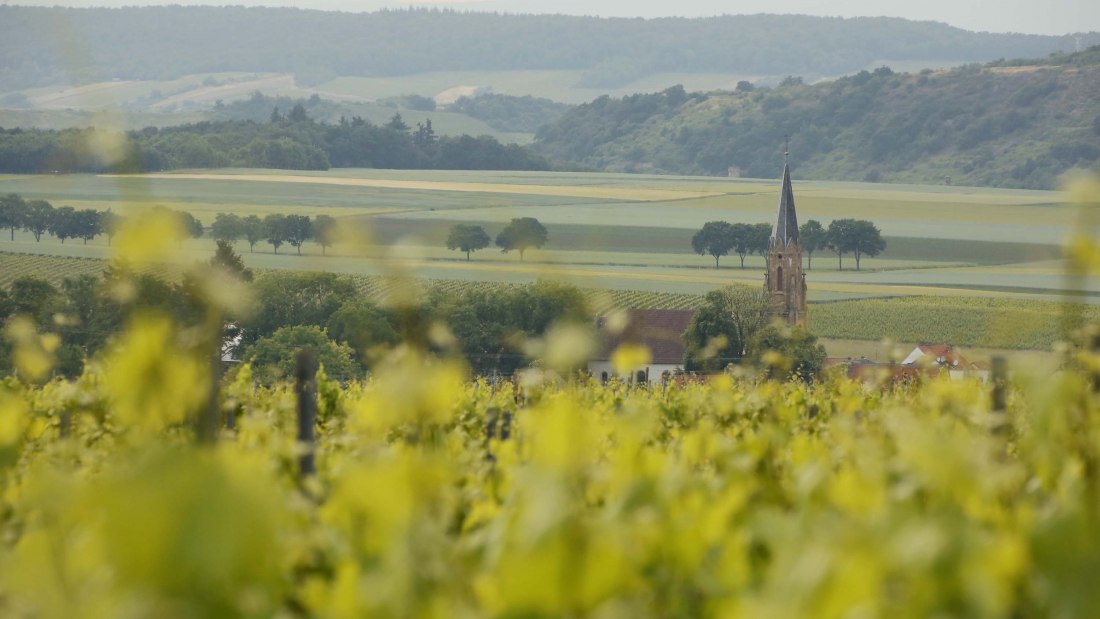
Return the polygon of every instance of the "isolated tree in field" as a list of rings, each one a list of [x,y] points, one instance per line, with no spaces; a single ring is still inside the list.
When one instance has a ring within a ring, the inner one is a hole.
[[[218,213],[215,218],[211,226],[211,237],[217,241],[222,241],[228,243],[233,243],[244,236],[245,228],[244,220],[236,214]]]
[[[706,222],[703,227],[692,237],[692,248],[698,255],[709,255],[715,258],[715,269],[719,268],[719,258],[729,253],[735,244],[734,225],[724,221]]]
[[[74,208],[67,206],[55,208],[49,221],[47,230],[54,236],[60,240],[62,244],[69,238],[78,237],[75,218],[76,212]]]
[[[855,223],[855,219],[839,219],[831,221],[826,231],[826,238],[825,243],[827,248],[834,252],[838,257],[838,270],[843,270],[842,263],[842,256],[850,251],[849,243],[852,233],[852,229]]]
[[[857,220],[851,229],[849,241],[849,246],[856,260],[857,270],[860,270],[860,261],[863,256],[875,257],[885,249],[886,244],[879,230],[872,222],[865,220]]]
[[[338,229],[336,220],[332,217],[327,215],[317,215],[314,219],[312,224],[314,241],[322,247],[323,255],[327,255],[327,247],[334,245],[338,235]]]
[[[880,232],[872,222],[866,220],[842,219],[831,222],[826,234],[828,247],[837,254],[839,259],[844,253],[853,253],[857,264],[857,270],[860,270],[860,261],[863,256],[875,256],[882,252],[886,246]]]
[[[8,228],[10,231],[10,240],[14,241],[14,234],[16,230],[24,226],[24,221],[26,216],[27,204],[23,198],[17,194],[12,193],[0,197],[0,228]]]
[[[451,229],[446,244],[447,248],[451,250],[457,250],[465,252],[467,260],[469,262],[471,252],[483,249],[489,246],[491,240],[487,234],[481,226],[468,224],[456,224]]]
[[[250,252],[254,252],[254,246],[259,242],[265,238],[266,232],[265,222],[256,215],[249,215],[243,219],[243,235],[250,247]]]
[[[26,215],[23,223],[23,227],[32,234],[38,243],[42,235],[48,231],[54,210],[54,207],[48,202],[44,200],[33,200],[27,202]]]
[[[287,241],[287,230],[286,217],[278,214],[272,214],[265,217],[263,221],[263,233],[267,242],[273,246],[274,252],[277,255],[278,248]]]
[[[285,235],[286,241],[297,249],[298,256],[301,254],[301,248],[302,244],[312,238],[312,224],[308,216],[302,215],[290,215],[285,217]]]
[[[504,253],[513,250],[519,251],[521,262],[524,258],[524,253],[527,249],[544,247],[548,240],[548,233],[546,229],[537,219],[529,217],[511,219],[510,224],[496,237],[496,244]]]
[[[799,229],[799,243],[807,258],[807,268],[812,270],[812,256],[815,251],[824,248],[826,244],[827,234],[825,229],[818,220],[807,220]]]
[[[85,246],[88,241],[103,233],[102,223],[100,213],[92,209],[83,209],[76,212],[74,218],[74,224],[75,236],[82,239]]]

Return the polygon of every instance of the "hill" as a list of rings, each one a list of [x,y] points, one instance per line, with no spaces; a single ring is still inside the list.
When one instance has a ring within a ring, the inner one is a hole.
[[[443,71],[579,69],[582,84],[606,89],[657,72],[703,73],[718,72],[762,76],[802,75],[809,78],[850,73],[881,62],[950,63],[991,60],[1002,57],[1039,56],[1074,47],[1072,37],[967,32],[944,24],[889,18],[830,18],[766,15],[650,19],[606,19],[557,15],[514,15],[428,10],[384,11],[360,14],[290,9],[230,7],[134,7],[118,9],[39,8],[0,6],[0,91],[47,85],[124,80],[164,80],[197,74],[233,71],[293,73],[299,85],[314,86],[341,76],[391,76]],[[1086,44],[1100,42],[1095,33],[1084,36]]]
[[[617,99],[605,97],[575,108],[537,134],[536,149],[552,158],[575,161],[606,171],[725,175],[730,167],[738,167],[741,175],[757,178],[775,176],[775,157],[786,135],[791,135],[792,161],[802,178],[923,183],[943,183],[948,176],[956,184],[1026,188],[1053,188],[1059,176],[1070,169],[1095,167],[1100,159],[1100,101],[1095,94],[1100,78],[1100,46],[1078,54],[1054,55],[1041,62],[1016,61],[967,66],[947,71],[900,74],[885,68],[810,86],[793,77],[775,88],[755,88],[746,83],[735,92],[687,93],[681,88]]]

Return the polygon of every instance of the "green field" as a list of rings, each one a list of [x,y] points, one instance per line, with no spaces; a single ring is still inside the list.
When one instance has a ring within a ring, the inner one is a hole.
[[[12,192],[66,206],[127,211],[155,204],[191,211],[208,226],[218,212],[331,214],[366,241],[355,245],[336,245],[323,257],[319,246],[307,243],[300,257],[286,246],[276,255],[263,243],[251,254],[243,241],[237,245],[252,268],[323,270],[379,278],[397,273],[425,279],[525,283],[540,278],[559,279],[585,288],[699,295],[728,283],[761,285],[763,259],[749,255],[742,270],[738,256],[725,256],[716,270],[712,258],[691,253],[690,236],[707,220],[766,222],[773,218],[779,182],[771,180],[570,173],[353,170],[324,172],[229,170],[138,176],[0,176],[0,193]],[[839,271],[835,255],[819,250],[807,275],[811,302],[904,296],[1051,301],[1065,298],[1067,286],[1059,246],[1083,216],[1056,192],[808,181],[794,183],[800,220],[851,217],[870,219],[881,228],[889,246],[882,256],[864,259],[860,272],[849,255]],[[544,249],[528,251],[524,259],[492,249],[476,252],[470,262],[444,246],[448,228],[456,222],[478,223],[493,237],[510,218],[536,216],[549,229],[550,241]],[[102,237],[86,245],[44,237],[41,243],[20,232],[12,242],[0,235],[0,252],[104,259],[113,253]],[[171,260],[182,265],[207,258],[214,244],[206,238],[184,242]],[[1070,285],[1072,298],[1090,303],[1100,300],[1100,282],[1090,279]],[[854,333],[829,326],[831,336],[840,338],[877,339],[883,335],[863,321]],[[1049,336],[1017,337],[1025,346],[1046,346]],[[991,345],[1010,345],[988,334],[974,337]],[[931,312],[925,307],[901,311]]]

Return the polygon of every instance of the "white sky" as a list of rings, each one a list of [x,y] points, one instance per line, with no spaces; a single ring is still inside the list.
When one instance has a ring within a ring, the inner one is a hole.
[[[1100,31],[1100,0],[674,0],[310,0],[209,0],[202,2],[182,0],[0,0],[0,4],[86,6],[115,6],[183,4],[224,4],[258,6],[295,6],[307,8],[353,11],[369,11],[384,7],[416,5],[449,5],[455,8],[540,13],[594,14],[606,16],[697,16],[718,14],[789,13],[829,16],[891,16],[943,22],[969,30],[999,32],[1020,32],[1040,34],[1064,34],[1077,32]]]

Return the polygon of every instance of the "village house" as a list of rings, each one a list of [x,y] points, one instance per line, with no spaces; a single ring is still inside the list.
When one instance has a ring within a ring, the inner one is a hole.
[[[988,380],[990,368],[986,362],[971,362],[952,344],[921,344],[916,347],[900,362],[881,363],[864,358],[857,359],[831,358],[826,360],[825,369],[842,368],[846,375],[851,378],[874,382],[886,380],[891,383],[907,382],[920,378],[937,378],[945,375],[952,380],[960,380],[969,376],[984,381]]]
[[[686,348],[682,336],[687,329],[695,312],[690,310],[645,309],[629,309],[627,313],[626,325],[619,333],[609,331],[608,319],[602,317],[596,321],[602,337],[602,346],[599,352],[588,364],[588,368],[593,376],[605,382],[616,374],[611,362],[611,356],[618,347],[625,343],[642,345],[648,348],[651,354],[650,363],[630,369],[628,373],[617,375],[620,379],[640,383],[658,383],[672,375],[683,371],[685,352]]]

